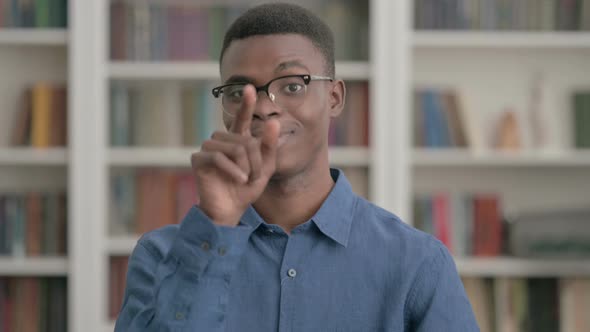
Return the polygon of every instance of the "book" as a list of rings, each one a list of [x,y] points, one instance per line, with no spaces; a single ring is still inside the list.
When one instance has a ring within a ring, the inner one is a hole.
[[[0,254],[8,256],[20,257],[51,256],[65,256],[67,249],[67,201],[66,194],[62,192],[28,192],[16,194],[12,193],[0,194]]]
[[[1,277],[0,282],[0,329],[3,331],[15,331],[34,332],[38,331],[55,332],[67,331],[67,283],[66,279],[61,277],[57,278],[24,277],[11,278]]]

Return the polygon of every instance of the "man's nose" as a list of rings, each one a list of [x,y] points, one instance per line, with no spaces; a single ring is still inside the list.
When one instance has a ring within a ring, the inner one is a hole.
[[[280,107],[275,103],[275,95],[269,92],[268,94],[264,91],[258,91],[254,115],[255,118],[264,119],[279,115],[281,111]]]

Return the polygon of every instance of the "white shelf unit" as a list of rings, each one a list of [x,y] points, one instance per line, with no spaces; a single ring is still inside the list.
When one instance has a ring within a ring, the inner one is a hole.
[[[69,53],[70,49],[69,28],[0,28],[0,71],[3,75],[0,79],[0,194],[24,193],[34,191],[65,191],[70,199],[68,171],[69,167],[69,152],[67,147],[36,148],[11,146],[10,139],[16,115],[22,104],[22,92],[31,84],[39,81],[66,84],[70,96],[76,93],[75,88],[67,83],[71,71]],[[63,277],[68,279],[68,299],[75,299],[74,292],[69,283],[72,279],[71,267],[75,265],[71,256],[42,256],[31,257],[0,256],[0,277]],[[70,201],[68,212],[68,242],[73,238],[72,231],[76,228],[71,213],[74,202]],[[75,301],[70,301],[66,318],[70,321],[75,320]],[[76,0],[69,0],[71,5]],[[69,114],[74,113],[70,107]],[[70,249],[68,254],[75,250]]]
[[[6,257],[0,257],[0,277],[36,276],[43,277],[55,276],[64,277],[68,276],[69,266],[67,258],[61,257],[26,257],[22,258]]]
[[[51,29],[47,28],[43,29],[31,28],[0,28],[0,45],[25,46],[66,46],[68,42],[68,34],[66,29]]]
[[[113,168],[151,166],[174,167],[190,167],[190,155],[197,149],[189,148],[155,149],[151,148],[111,148],[108,144],[108,125],[105,115],[108,110],[109,86],[112,81],[218,81],[218,65],[216,61],[196,62],[143,62],[111,61],[108,57],[108,29],[109,19],[108,0],[102,0],[75,7],[72,36],[76,66],[72,83],[81,86],[73,101],[73,106],[86,112],[73,119],[73,137],[79,139],[72,148],[77,152],[70,157],[77,167],[73,192],[81,197],[74,208],[74,215],[84,219],[85,233],[79,227],[74,240],[77,248],[76,263],[72,273],[75,302],[78,308],[71,325],[72,331],[93,329],[97,331],[113,329],[113,323],[107,319],[108,287],[108,256],[129,254],[137,241],[137,236],[118,237],[108,236],[108,216],[109,174]],[[395,22],[407,23],[407,3],[371,0],[370,17],[371,59],[367,62],[337,62],[337,76],[349,81],[368,80],[371,87],[371,146],[367,148],[330,148],[330,157],[335,166],[359,166],[369,168],[371,196],[381,205],[403,216],[405,212],[406,189],[402,186],[407,179],[408,161],[393,164],[394,155],[407,158],[403,112],[386,112],[377,110],[404,109],[406,105],[403,96],[408,79],[403,76],[407,60],[399,49],[381,41],[392,41],[406,50],[407,32],[397,28],[391,33],[392,12],[396,15]],[[87,284],[98,285],[90,291]],[[386,123],[396,123],[393,128]],[[389,184],[398,183],[398,187]]]

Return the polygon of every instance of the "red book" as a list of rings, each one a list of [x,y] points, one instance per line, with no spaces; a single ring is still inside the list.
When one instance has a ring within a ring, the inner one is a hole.
[[[67,251],[67,198],[65,193],[60,193],[57,197],[57,238],[56,242],[57,246],[57,255],[66,255]]]
[[[433,199],[433,219],[435,234],[438,239],[453,253],[451,234],[450,216],[449,203],[449,199],[448,195],[444,194],[436,194]]]
[[[25,312],[23,324],[23,332],[35,332],[39,331],[40,313],[40,293],[39,280],[36,278],[30,278],[28,277],[22,280],[23,284],[23,307],[19,308]]]
[[[494,195],[476,195],[474,199],[474,246],[474,255],[479,256],[496,256],[501,254],[502,242],[502,223],[500,213],[500,205],[498,196]]]
[[[119,301],[118,297],[120,288],[118,276],[119,276],[119,267],[117,261],[118,257],[110,257],[109,272],[109,318],[116,319],[119,312]]]
[[[52,108],[51,112],[52,114],[50,131],[50,146],[58,146],[62,147],[67,145],[67,94],[66,87],[62,85],[57,85],[52,88],[53,97],[52,100]]]
[[[112,60],[122,60],[126,59],[126,54],[127,44],[126,38],[127,32],[125,31],[127,27],[126,16],[127,18],[127,5],[121,1],[116,1],[111,3],[110,10],[111,23],[110,26],[110,35],[111,47],[110,52]]]
[[[38,256],[41,254],[42,240],[42,225],[43,221],[42,210],[42,199],[40,193],[29,193],[27,197],[26,222],[26,251],[28,256]]]

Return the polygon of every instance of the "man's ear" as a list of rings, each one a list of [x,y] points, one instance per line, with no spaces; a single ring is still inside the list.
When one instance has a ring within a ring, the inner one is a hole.
[[[346,88],[345,84],[343,80],[336,80],[332,86],[330,93],[329,104],[330,102],[330,117],[334,118],[340,115],[344,108],[346,97]]]

